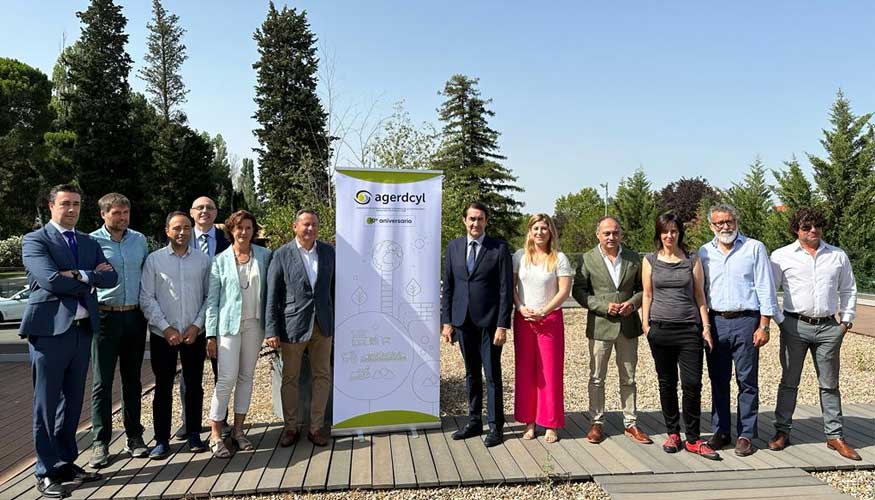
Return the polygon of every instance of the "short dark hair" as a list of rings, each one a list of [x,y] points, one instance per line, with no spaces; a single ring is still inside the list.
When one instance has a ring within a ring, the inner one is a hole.
[[[670,224],[674,224],[678,231],[677,245],[686,255],[690,255],[687,246],[684,240],[685,232],[684,223],[680,216],[670,212],[658,216],[655,223],[654,247],[657,254],[663,247],[661,239],[661,234],[667,231]]]
[[[618,218],[616,216],[610,215],[606,215],[599,218],[596,223],[596,227],[597,231],[601,223],[605,221],[606,220],[613,220],[619,226],[621,231],[622,231],[622,225]]]
[[[789,230],[791,234],[794,238],[798,237],[798,232],[801,226],[806,224],[806,223],[823,229],[826,223],[826,218],[823,213],[823,212],[815,208],[807,207],[802,207],[794,212],[790,219]]]
[[[171,212],[167,215],[165,222],[165,227],[169,227],[169,224],[173,217],[180,216],[180,215],[186,217],[189,221],[191,223],[191,219],[188,214],[182,211],[176,210]]]
[[[485,205],[479,202],[475,201],[476,202],[471,202],[467,204],[463,211],[463,218],[466,218],[468,210],[473,208],[479,210],[483,212],[486,219],[490,218],[489,217],[489,211]]]
[[[56,197],[59,192],[75,193],[83,197],[83,191],[78,186],[68,183],[53,186],[50,191],[48,197],[49,202],[53,203]]]
[[[99,209],[103,212],[109,212],[113,206],[122,206],[130,208],[131,204],[129,199],[122,194],[113,192],[105,195],[98,200]]]
[[[304,208],[297,211],[295,217],[294,222],[296,223],[299,219],[301,215],[307,214],[311,214],[316,217],[318,222],[319,217],[317,213],[314,209],[306,208]]]
[[[257,221],[255,215],[248,211],[244,210],[240,210],[231,214],[226,220],[224,224],[224,231],[229,240],[233,239],[232,231],[245,220],[249,220],[252,222],[253,230],[253,240],[258,229]]]

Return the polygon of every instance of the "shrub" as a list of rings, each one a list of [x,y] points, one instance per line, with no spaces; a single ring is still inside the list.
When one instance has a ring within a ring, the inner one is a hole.
[[[19,268],[23,267],[22,258],[22,236],[14,236],[0,241],[0,267],[15,267]]]

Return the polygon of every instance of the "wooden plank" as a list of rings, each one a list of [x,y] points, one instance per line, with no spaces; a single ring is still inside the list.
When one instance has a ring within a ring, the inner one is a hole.
[[[244,471],[255,453],[255,450],[246,451],[240,450],[236,450],[229,462],[218,477],[210,492],[210,496],[232,495]],[[260,424],[257,426],[252,426],[248,429],[247,436],[257,450],[260,445],[268,425]],[[257,479],[253,485],[257,485]]]
[[[794,419],[790,448],[797,447],[810,456],[817,470],[852,470],[858,467],[860,463],[842,457],[836,452],[828,449],[825,444],[825,438],[821,426],[807,418]],[[804,415],[799,408],[797,415]],[[792,442],[795,436],[796,442]]]
[[[432,487],[440,485],[426,433],[423,431],[411,432],[408,436],[408,440],[412,457],[418,487]]]
[[[679,461],[676,455],[681,453],[671,454],[667,454],[653,446],[641,445],[622,435],[623,431],[622,426],[615,423],[614,419],[610,419],[606,418],[604,427],[605,431],[616,437],[613,438],[609,437],[608,439],[615,443],[628,453],[638,457],[654,474],[663,473],[691,472],[690,467]],[[602,446],[604,442],[599,445],[593,446]],[[586,425],[588,428],[589,424],[587,421]]]
[[[491,456],[503,477],[505,483],[522,483],[526,482],[526,477],[510,453],[504,442],[508,434],[507,429],[508,425],[505,425],[504,434],[502,437],[502,443],[496,446],[489,448],[484,447]],[[510,416],[506,416],[506,422],[511,420]]]
[[[483,443],[482,437],[473,437],[462,441],[468,449],[484,482],[488,484],[501,484],[504,480],[503,476]],[[455,417],[457,426],[461,428],[467,424],[467,417]]]
[[[740,471],[745,470],[751,470],[772,469],[773,467],[769,461],[763,458],[766,453],[760,453],[761,449],[748,457],[740,457],[734,454],[734,449],[728,449],[721,453],[722,463],[723,468]],[[700,427],[711,428],[711,416],[710,412],[702,412]],[[754,446],[757,446],[753,439]]]
[[[722,452],[720,461],[710,460],[687,452],[683,450],[677,453],[669,454],[662,450],[661,445],[657,446],[656,444],[667,439],[667,434],[660,431],[664,430],[664,423],[655,419],[652,415],[646,412],[639,412],[638,417],[638,425],[647,433],[651,436],[654,441],[654,445],[639,445],[644,447],[656,450],[664,460],[676,459],[694,472],[703,472],[724,470],[724,466],[722,462],[723,454]],[[623,434],[621,438],[618,434],[618,439],[621,439],[632,440]],[[618,414],[618,419],[623,417]],[[671,459],[667,458],[671,455]]]
[[[305,491],[321,490],[325,489],[332,452],[333,442],[333,438],[329,438],[327,446],[320,447],[314,446],[304,481],[303,486]]]
[[[128,499],[138,498],[141,493],[163,470],[174,458],[177,453],[187,453],[183,450],[188,446],[184,441],[170,444],[171,453],[166,460],[153,460],[145,459],[131,460],[123,470],[125,474],[130,476],[130,480],[114,494],[113,498]],[[131,470],[126,469],[130,466]]]
[[[277,445],[275,447],[256,488],[257,494],[280,491],[280,486],[293,454],[296,445],[285,447]],[[282,434],[281,430],[280,439]]]
[[[650,484],[657,481],[661,483],[684,483],[692,481],[699,481],[708,478],[715,480],[735,480],[743,483],[749,479],[768,477],[775,478],[802,477],[813,477],[806,472],[797,468],[790,469],[780,469],[761,471],[752,470],[746,471],[723,471],[703,473],[686,473],[651,475],[623,475],[603,476],[596,478],[596,482],[600,485],[623,484]]]
[[[484,481],[464,440],[453,440],[451,436],[454,431],[460,427],[458,425],[453,417],[444,417],[442,426],[446,441],[454,461],[461,480],[461,485],[482,484]]]
[[[518,466],[525,478],[526,482],[536,482],[547,478],[539,463],[537,463],[522,443],[521,433],[516,431],[520,429],[521,425],[509,419],[505,427],[507,430],[505,434],[504,445]]]
[[[725,491],[733,490],[747,492],[751,490],[766,488],[780,488],[794,486],[824,486],[823,482],[809,475],[806,477],[796,476],[781,478],[767,477],[746,479],[742,482],[732,479],[719,480],[710,478],[705,474],[699,474],[706,477],[681,483],[675,482],[663,482],[658,479],[646,484],[626,484],[618,483],[609,485],[605,490],[612,495],[626,493],[654,493],[673,492],[678,493],[704,491],[710,490]]]
[[[830,495],[838,491],[825,484],[820,485],[798,486],[783,487],[779,490],[768,488],[752,489],[748,490],[708,491],[706,495],[696,496],[699,498],[704,498],[720,500],[729,499],[747,499],[753,496],[767,496],[774,499],[777,495],[790,498],[808,498],[813,495]],[[677,500],[678,496],[678,492],[665,492],[661,493],[653,493],[635,494],[635,493],[610,495],[613,500],[621,500],[645,498],[648,500]],[[686,498],[693,498],[691,495]]]
[[[758,420],[758,433],[760,437],[754,440],[758,447],[766,452],[772,453],[772,458],[777,457],[789,465],[800,468],[807,471],[811,470],[815,470],[814,462],[811,456],[807,454],[802,450],[795,446],[790,446],[781,451],[775,452],[768,450],[766,441],[773,435],[774,431],[773,425],[774,419],[774,413],[761,411]]]
[[[606,440],[599,444],[589,443],[586,439],[590,424],[582,413],[568,413],[566,417],[567,429],[572,435],[578,446],[591,455],[603,468],[604,472],[592,469],[593,475],[600,474],[652,474],[651,468],[638,458],[637,454],[629,453],[614,440]]]
[[[352,454],[353,442],[354,437],[348,436],[335,439],[326,486],[326,490],[340,490],[350,488],[350,478]]]
[[[223,459],[210,456],[208,462],[203,467],[190,486],[186,494],[191,497],[200,497],[209,496],[211,490],[224,469],[229,465],[231,459]]]
[[[811,444],[815,444],[819,448],[839,462],[844,462],[847,466],[843,468],[839,466],[839,470],[850,468],[869,468],[875,461],[875,451],[863,447],[857,450],[863,460],[861,461],[851,461],[840,456],[837,452],[830,450],[826,447],[826,437],[823,432],[822,427],[822,416],[819,410],[815,413],[812,407],[806,406],[797,408],[796,416],[802,417],[798,419],[794,419],[794,430],[791,434],[791,444],[793,435],[796,435],[796,431],[802,431],[802,435],[810,439]],[[851,443],[855,442],[850,436],[857,436],[857,432],[856,424],[852,425],[846,424],[842,426],[846,438]]]
[[[280,421],[270,424],[258,424],[265,428],[261,442],[257,445],[253,442],[255,449],[251,451],[252,455],[246,468],[243,472],[234,489],[234,495],[238,496],[255,494],[261,479],[266,470],[272,455],[277,446],[283,430],[283,425]]]
[[[350,472],[350,488],[355,489],[372,488],[372,456],[371,436],[362,436],[361,438],[355,437],[352,444],[352,460]]]
[[[392,462],[392,458],[390,439],[388,434],[377,434],[371,436],[372,456],[372,487],[376,489],[394,488],[394,470]]]
[[[612,473],[588,451],[582,442],[586,440],[580,434],[580,432],[575,435],[569,430],[575,427],[570,424],[570,419],[566,417],[566,428],[556,429],[557,434],[560,439],[558,443],[545,443],[545,446],[562,446],[582,468],[591,476],[601,474],[608,474]],[[629,473],[629,470],[623,465],[618,462],[617,464],[619,468],[618,472]],[[609,454],[603,450],[603,455],[612,459]],[[526,431],[524,427],[520,431],[522,432]],[[540,436],[535,439],[543,439]]]
[[[552,457],[544,446],[536,440],[526,440],[522,438],[523,431],[523,427],[516,425],[508,428],[508,432],[512,432],[517,441],[529,454],[539,471],[533,478],[540,480],[547,478],[562,478],[568,475],[564,468],[557,462]]]
[[[439,486],[456,486],[461,484],[461,479],[455,463],[449,449],[443,429],[431,429],[425,433],[436,471]]]
[[[862,416],[862,417],[875,418],[875,405],[870,404],[852,403],[847,404],[843,404],[843,408],[847,408],[853,411],[854,414]]]
[[[296,444],[288,467],[280,485],[280,491],[288,490],[299,491],[303,488],[303,483],[314,446],[303,434],[298,440]]]
[[[125,445],[127,440],[122,431],[113,432],[114,437],[109,444],[108,450],[110,455],[109,464],[105,467],[98,470],[103,476],[103,480],[83,484],[71,492],[70,500],[75,500],[88,498],[98,490],[108,485],[112,485],[115,475],[125,467],[133,459],[127,454],[122,455],[122,451]],[[144,441],[151,440],[152,429],[146,429],[143,437]],[[85,462],[90,458],[90,451],[86,453],[81,453],[78,462],[81,460]],[[122,481],[127,482],[127,478],[121,478]],[[116,481],[116,487],[120,487]]]
[[[407,433],[392,433],[390,436],[390,445],[392,456],[392,465],[394,480],[395,488],[409,488],[417,485],[412,456],[408,439]]]
[[[148,483],[137,496],[138,499],[148,500],[161,498],[164,490],[168,488],[185,467],[198,454],[192,453],[186,442],[176,453],[163,463],[163,466],[157,474],[153,474]],[[201,452],[205,454],[208,452]]]

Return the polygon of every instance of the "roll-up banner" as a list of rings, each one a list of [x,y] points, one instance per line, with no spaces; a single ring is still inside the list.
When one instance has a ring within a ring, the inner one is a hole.
[[[334,387],[332,436],[440,427],[439,397],[440,393],[440,303],[439,292],[440,268],[442,171],[338,168],[336,172],[336,235]]]

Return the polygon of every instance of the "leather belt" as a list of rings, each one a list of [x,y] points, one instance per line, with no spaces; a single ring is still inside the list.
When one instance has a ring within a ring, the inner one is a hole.
[[[116,306],[103,304],[99,304],[98,307],[100,311],[122,312],[131,311],[139,309],[139,305],[126,305]]]
[[[755,315],[759,316],[758,311],[747,310],[735,311],[717,311],[711,310],[710,313],[715,315],[720,316],[726,319],[732,319],[744,316],[751,316]]]
[[[80,319],[73,320],[71,324],[71,327],[76,327],[90,330],[91,328],[91,323],[89,318],[82,318]]]
[[[811,325],[819,325],[827,323],[835,319],[831,316],[815,317],[811,317],[800,314],[795,312],[783,311],[786,316],[792,317]]]

